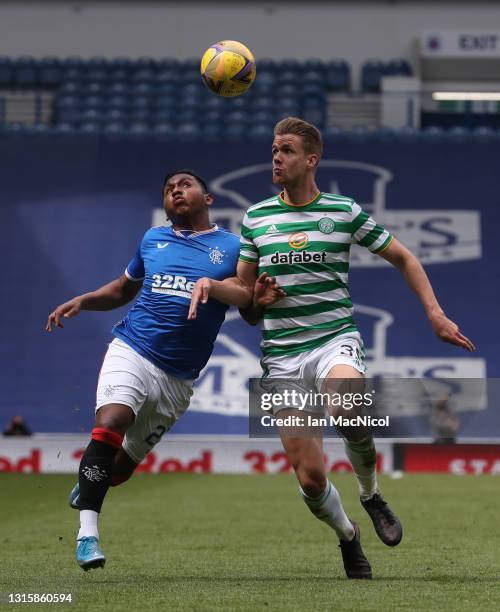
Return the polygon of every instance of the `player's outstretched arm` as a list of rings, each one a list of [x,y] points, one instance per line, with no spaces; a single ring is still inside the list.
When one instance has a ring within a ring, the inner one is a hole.
[[[458,325],[446,317],[437,300],[429,280],[420,262],[407,248],[394,238],[386,249],[379,254],[400,271],[409,285],[419,298],[423,305],[435,333],[442,340],[470,351],[476,350],[474,344],[460,332]]]
[[[142,281],[133,281],[123,274],[120,278],[116,279],[100,288],[95,291],[78,296],[60,305],[49,315],[45,331],[52,332],[52,325],[60,328],[64,327],[61,321],[62,318],[71,318],[79,314],[80,310],[90,310],[101,311],[110,310],[119,307],[128,303],[136,296],[142,285]]]
[[[251,304],[253,293],[253,286],[255,281],[257,266],[256,264],[249,264],[239,261],[236,270],[237,276],[229,278],[219,281],[205,277],[199,279],[196,283],[193,289],[190,307],[188,314],[188,320],[194,320],[197,316],[197,310],[200,303],[205,305],[210,297],[228,305],[234,305],[244,309]],[[253,268],[250,271],[246,268]]]
[[[255,281],[252,304],[245,309],[240,308],[240,313],[244,320],[251,325],[255,325],[259,323],[262,318],[265,308],[270,305],[286,297],[285,293],[278,284],[274,277],[270,277],[264,271]]]
[[[190,307],[188,315],[188,320],[196,319],[199,303],[205,304],[210,297],[226,304],[238,306],[244,319],[253,325],[259,321],[262,315],[263,308],[286,296],[283,290],[279,287],[274,278],[270,278],[265,272],[257,278],[257,264],[244,262],[240,260],[237,267],[237,276],[220,281],[215,280],[205,277],[198,280],[193,289]]]

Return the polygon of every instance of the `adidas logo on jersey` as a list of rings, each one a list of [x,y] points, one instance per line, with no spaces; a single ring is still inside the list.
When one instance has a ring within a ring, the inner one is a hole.
[[[279,231],[275,224],[272,224],[266,231],[265,233],[268,234],[275,233],[279,233]]]
[[[287,253],[282,253],[276,252],[271,256],[271,264],[282,264],[305,263],[315,262],[316,263],[322,263],[326,262],[326,251],[310,253],[306,250],[300,252],[290,251]]]

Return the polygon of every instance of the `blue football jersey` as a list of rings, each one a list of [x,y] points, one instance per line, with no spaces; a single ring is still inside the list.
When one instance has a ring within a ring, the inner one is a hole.
[[[125,318],[113,327],[112,333],[129,345],[138,353],[166,372],[185,379],[195,379],[211,355],[216,337],[223,322],[228,306],[210,298],[206,304],[199,303],[197,317],[193,322],[187,319],[193,287],[199,278],[204,277],[220,280],[234,276],[239,255],[239,238],[233,234],[216,226],[209,232],[179,232],[170,227],[163,226],[149,229],[145,234],[135,256],[127,267],[125,273],[130,280],[143,280],[143,287],[137,300]]]

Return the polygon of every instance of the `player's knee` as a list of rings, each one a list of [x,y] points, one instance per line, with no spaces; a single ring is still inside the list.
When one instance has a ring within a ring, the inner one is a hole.
[[[117,434],[123,437],[128,429],[128,425],[122,421],[111,418],[102,419],[96,420],[96,428],[101,428],[106,430]]]
[[[326,485],[326,478],[324,470],[314,466],[303,466],[296,471],[302,489],[307,496],[313,498],[319,497],[325,489]]]
[[[128,406],[114,405],[108,405],[100,408],[97,412],[95,427],[102,428],[120,435],[123,437],[133,422],[134,416],[133,411]]]

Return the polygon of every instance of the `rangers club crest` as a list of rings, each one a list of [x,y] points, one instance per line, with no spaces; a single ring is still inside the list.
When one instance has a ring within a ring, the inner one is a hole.
[[[106,470],[102,469],[102,470],[96,465],[92,466],[85,466],[82,470],[82,474],[91,482],[99,482],[106,478],[107,474]]]
[[[221,250],[216,246],[216,247],[211,249],[209,253],[209,258],[212,264],[221,264],[223,263],[223,259],[225,255],[225,250]]]

